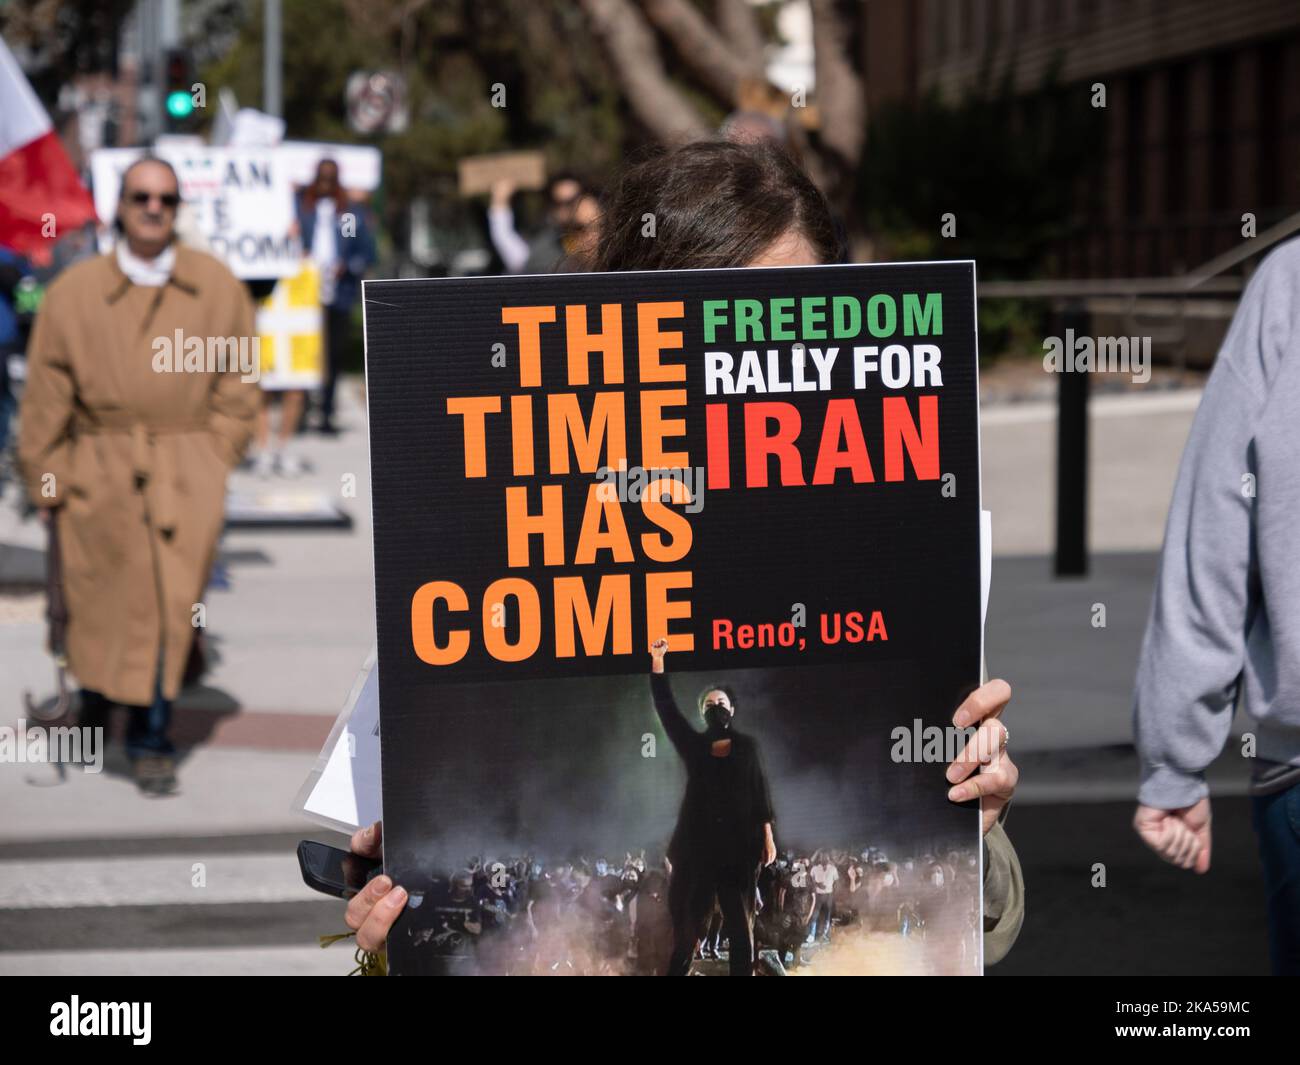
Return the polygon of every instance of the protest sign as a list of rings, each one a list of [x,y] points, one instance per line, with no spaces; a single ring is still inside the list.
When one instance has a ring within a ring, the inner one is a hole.
[[[265,391],[318,388],[321,382],[323,370],[323,314],[320,302],[320,273],[312,262],[304,260],[297,274],[279,280],[270,294],[257,305],[256,325],[260,338],[261,371],[260,384]]]
[[[180,184],[184,211],[204,249],[223,260],[238,278],[259,279],[287,277],[298,273],[302,253],[299,241],[293,233],[294,213],[293,191],[287,171],[274,147],[217,147],[170,143],[158,147],[156,154],[175,168]],[[98,149],[90,155],[96,211],[106,224],[113,219],[117,210],[122,172],[145,152],[141,149]]]
[[[542,152],[512,152],[466,157],[458,161],[458,175],[459,189],[461,196],[471,196],[489,193],[496,182],[502,180],[509,181],[515,188],[536,190],[544,187],[546,182],[545,158]]]
[[[323,142],[284,141],[277,148],[277,158],[283,162],[289,179],[295,187],[305,187],[313,181],[318,165],[322,160],[330,159],[338,164],[341,186],[350,193],[373,193],[379,188],[382,177],[382,152],[372,145],[343,144]]]
[[[748,965],[748,926],[758,965],[818,974],[981,972],[981,870],[977,803],[950,804],[943,770],[965,740],[950,724],[954,708],[981,680],[980,482],[973,266],[971,262],[365,282],[386,871],[412,895],[388,942],[393,972],[664,972],[683,963],[672,951],[722,908],[727,960],[685,958],[700,973]],[[663,674],[652,674],[651,644],[664,640]]]

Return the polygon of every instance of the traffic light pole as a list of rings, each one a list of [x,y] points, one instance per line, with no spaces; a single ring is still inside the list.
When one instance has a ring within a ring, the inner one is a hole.
[[[167,56],[181,43],[180,0],[141,0],[134,14],[137,63],[137,107],[140,124],[135,140],[140,144],[149,145],[167,129],[166,94]]]
[[[263,112],[276,117],[282,117],[283,108],[282,93],[282,16],[281,0],[264,0],[264,39]]]

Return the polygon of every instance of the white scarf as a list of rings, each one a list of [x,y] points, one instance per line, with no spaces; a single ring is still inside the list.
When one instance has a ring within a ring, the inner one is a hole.
[[[133,254],[129,249],[124,239],[116,244],[116,254],[118,265],[133,284],[150,287],[156,287],[166,284],[173,270],[176,256],[174,245],[169,244],[163,252],[153,259],[144,259]]]

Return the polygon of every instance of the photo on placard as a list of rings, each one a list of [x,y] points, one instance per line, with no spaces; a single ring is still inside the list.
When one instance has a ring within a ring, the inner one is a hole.
[[[954,709],[981,681],[980,499],[973,263],[965,262],[379,282],[365,284],[386,870],[411,896],[388,938],[388,962],[394,974],[977,974],[982,971],[982,869],[977,802],[950,803],[944,772],[969,737],[951,726]]]

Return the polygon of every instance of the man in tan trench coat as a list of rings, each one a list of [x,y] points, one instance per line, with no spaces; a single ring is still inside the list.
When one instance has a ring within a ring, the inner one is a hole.
[[[48,288],[28,349],[29,372],[21,410],[20,462],[31,501],[57,514],[68,616],[66,645],[70,669],[82,687],[81,725],[104,726],[112,704],[130,708],[126,744],[142,792],[162,795],[176,790],[173,750],[167,734],[172,702],[178,694],[194,634],[195,607],[202,599],[222,526],[226,478],[250,439],[259,397],[252,306],[245,287],[216,259],[174,241],[180,187],[170,165],[149,157],[134,164],[123,176],[116,251],[70,267]]]

